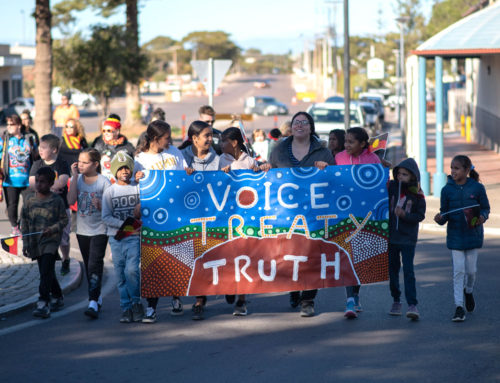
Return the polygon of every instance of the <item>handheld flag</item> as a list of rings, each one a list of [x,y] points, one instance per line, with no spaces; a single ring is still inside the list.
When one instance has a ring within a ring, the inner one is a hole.
[[[473,228],[480,225],[480,209],[479,205],[463,209],[464,213],[465,219],[469,228]]]
[[[388,132],[382,134],[375,137],[372,137],[369,141],[369,149],[368,147],[369,152],[373,153],[380,150],[384,150],[384,158],[389,134]]]
[[[463,207],[451,210],[447,212],[442,213],[439,215],[444,216],[446,216],[445,215],[459,211],[468,209],[477,207],[481,206],[479,204],[475,204],[470,206],[464,207]]]
[[[10,237],[4,238],[0,240],[1,244],[3,250],[13,255],[17,255],[18,253],[18,236],[13,236],[15,237]]]
[[[136,234],[141,225],[140,221],[132,217],[127,217],[122,225],[117,232],[114,238],[117,240],[120,240],[129,236]]]

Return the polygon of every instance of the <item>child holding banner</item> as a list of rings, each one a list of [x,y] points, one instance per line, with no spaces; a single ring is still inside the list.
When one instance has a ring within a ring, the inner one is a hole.
[[[133,172],[134,160],[124,151],[118,151],[111,161],[110,166],[111,173],[116,178],[116,183],[106,189],[103,195],[102,212],[102,219],[107,226],[107,233],[113,257],[113,262],[117,279],[117,285],[120,297],[120,306],[122,310],[120,323],[141,322],[144,316],[144,309],[141,302],[140,285],[140,238],[138,232],[133,232],[121,239],[115,236],[128,217],[140,218],[140,207],[139,192],[137,184],[131,181]]]
[[[339,153],[335,157],[335,161],[337,165],[348,165],[371,164],[382,163],[376,154],[369,152],[368,147],[369,136],[363,128],[351,128],[347,130],[345,141],[345,150]],[[357,312],[361,312],[362,308],[360,304],[359,297],[360,285],[355,286],[346,286],[347,301],[344,316],[349,319],[357,318]]]
[[[326,166],[335,164],[335,160],[329,149],[323,147],[315,132],[315,128],[314,121],[311,115],[305,112],[298,112],[293,116],[291,124],[292,134],[281,141],[277,145],[271,153],[269,160],[269,164],[273,168],[308,167],[314,166],[323,170]],[[290,305],[294,308],[301,304],[301,317],[310,317],[314,316],[314,300],[317,294],[317,289],[312,290],[300,291],[294,291],[290,293]]]
[[[399,273],[402,259],[403,267],[405,295],[408,306],[406,316],[413,320],[419,320],[419,313],[417,306],[414,266],[413,262],[415,254],[415,249],[418,236],[419,223],[425,218],[426,204],[424,195],[419,185],[420,175],[417,163],[411,157],[402,161],[393,171],[394,180],[390,181],[388,185],[389,205],[389,242],[388,246],[390,291],[394,301],[389,314],[396,316],[401,316],[401,304],[400,299],[401,293],[399,285]]]
[[[134,166],[135,178],[137,182],[145,175],[144,171],[149,170],[184,170],[187,165],[180,150],[175,147],[170,145],[171,131],[170,125],[164,121],[156,120],[150,123],[147,128],[144,141],[137,147]],[[155,323],[157,319],[156,311],[159,298],[156,297],[147,298],[148,306],[145,315],[143,319],[143,323]],[[174,315],[183,315],[183,310],[182,303],[178,297],[173,297],[172,304],[173,308],[171,314]]]
[[[456,155],[451,162],[451,174],[448,178],[448,182],[441,191],[441,202],[440,213],[433,218],[440,225],[447,223],[447,247],[452,250],[454,299],[456,308],[452,321],[460,322],[465,320],[464,301],[465,294],[465,307],[468,312],[472,312],[475,308],[475,301],[472,293],[476,276],[478,249],[482,247],[483,241],[483,224],[489,217],[490,207],[484,186],[479,181],[479,175],[472,164],[470,158],[464,155]]]

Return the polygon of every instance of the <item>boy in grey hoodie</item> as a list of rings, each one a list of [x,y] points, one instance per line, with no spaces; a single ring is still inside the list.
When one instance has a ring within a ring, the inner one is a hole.
[[[389,315],[401,315],[401,304],[400,300],[401,292],[399,286],[399,274],[402,258],[404,277],[405,295],[408,305],[406,316],[413,320],[418,320],[420,315],[417,308],[416,287],[413,262],[415,254],[415,249],[418,236],[419,223],[425,218],[426,204],[424,195],[419,185],[420,179],[420,174],[417,164],[412,158],[408,158],[393,169],[393,180],[388,182],[389,205],[389,265],[390,291],[394,300]]]

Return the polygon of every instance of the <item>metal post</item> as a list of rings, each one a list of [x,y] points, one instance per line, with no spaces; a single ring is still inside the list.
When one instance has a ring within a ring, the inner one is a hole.
[[[426,123],[426,58],[421,56],[418,58],[419,62],[418,84],[419,110],[419,122],[420,138],[419,142],[420,154],[420,163],[419,165],[421,177],[421,187],[425,195],[429,195],[430,191],[430,176],[427,170],[427,146]]]
[[[209,57],[208,62],[208,77],[207,82],[208,88],[208,92],[209,102],[208,100],[209,105],[213,107],[214,87],[214,66],[213,59]]]
[[[443,83],[442,79],[443,71],[443,61],[442,57],[436,56],[435,59],[435,83],[436,105],[435,112],[436,110],[436,172],[433,177],[433,195],[436,197],[440,197],[441,190],[445,185],[447,180],[444,171],[444,153],[443,130]]]
[[[396,58],[396,70],[397,86],[397,90],[396,95],[397,93],[396,115],[397,113],[398,128],[401,129],[401,106],[400,101],[402,96],[401,91],[401,84],[400,77],[401,79],[400,70],[400,51],[395,50]]]
[[[345,130],[347,131],[350,127],[350,63],[349,40],[349,25],[348,16],[349,18],[348,0],[344,0],[344,107],[345,105],[344,120]]]

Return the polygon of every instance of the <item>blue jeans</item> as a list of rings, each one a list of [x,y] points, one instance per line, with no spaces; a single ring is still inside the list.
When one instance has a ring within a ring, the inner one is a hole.
[[[389,243],[388,249],[389,259],[389,267],[390,289],[394,302],[400,302],[400,298],[401,294],[399,282],[399,273],[401,266],[401,258],[403,263],[404,282],[405,292],[405,297],[408,305],[417,305],[418,303],[416,296],[416,286],[413,261],[415,254],[415,245],[401,245]]]
[[[140,303],[140,238],[134,235],[124,238],[119,241],[115,240],[113,236],[108,237],[112,253],[113,262],[117,281],[117,285],[120,297],[120,306],[123,311],[130,309],[133,303]]]

